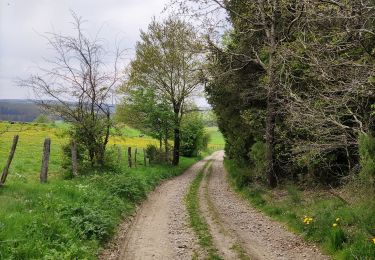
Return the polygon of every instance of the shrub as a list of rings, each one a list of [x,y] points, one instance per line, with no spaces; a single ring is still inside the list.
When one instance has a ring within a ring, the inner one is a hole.
[[[51,119],[46,115],[45,114],[41,114],[32,121],[35,123],[40,124],[44,124],[51,123]]]
[[[360,157],[361,171],[360,176],[365,180],[374,186],[375,182],[375,139],[373,136],[366,134],[362,134],[359,138],[359,151]]]
[[[163,150],[159,149],[154,145],[147,145],[146,152],[148,159],[149,157],[150,163],[154,163],[159,164],[166,163],[166,158],[165,153]]]
[[[93,209],[84,205],[79,206],[62,208],[61,215],[65,218],[69,219],[70,225],[76,229],[78,234],[80,238],[85,239],[97,239],[101,241],[108,239],[110,235],[113,228],[113,224],[109,216],[105,214],[97,209]]]
[[[121,176],[115,176],[115,178],[119,178],[119,179],[113,182],[110,189],[112,194],[113,194],[121,198],[126,199],[132,202],[138,202],[145,198],[147,193],[146,186],[144,179],[138,176],[132,175],[123,175]]]
[[[121,169],[121,163],[118,159],[118,149],[114,146],[108,147],[105,152],[104,159],[104,164],[102,165],[94,164],[89,160],[87,152],[82,144],[77,143],[77,155],[78,171],[80,175],[85,175],[99,170],[103,171],[115,172],[119,172]],[[62,167],[65,171],[65,178],[69,179],[73,177],[72,173],[71,150],[71,142],[62,146],[62,156],[61,163]]]
[[[261,141],[257,141],[257,142],[253,144],[249,153],[249,157],[250,157],[252,162],[254,165],[254,172],[256,177],[262,179],[263,181],[265,177],[266,161],[266,145],[265,143]]]
[[[197,113],[191,113],[186,116],[182,122],[181,127],[181,141],[180,152],[182,156],[190,157],[194,157],[198,155],[199,151],[203,150],[203,149],[207,148],[208,140],[209,136],[205,133],[204,128],[203,120],[201,115]]]

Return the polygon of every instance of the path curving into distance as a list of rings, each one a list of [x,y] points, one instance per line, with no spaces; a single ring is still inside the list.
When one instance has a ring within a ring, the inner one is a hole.
[[[309,245],[298,236],[286,230],[281,224],[271,220],[266,216],[254,209],[234,192],[229,185],[223,163],[224,152],[219,151],[192,166],[182,175],[165,182],[149,195],[148,199],[142,204],[129,228],[121,245],[121,249],[116,259],[136,260],[161,259],[205,259],[207,255],[204,248],[200,246],[196,235],[190,226],[189,217],[186,209],[185,198],[188,189],[198,172],[202,171],[207,163],[197,196],[199,196],[199,213],[205,221],[212,238],[213,243],[221,259],[317,259],[328,259],[314,245]]]

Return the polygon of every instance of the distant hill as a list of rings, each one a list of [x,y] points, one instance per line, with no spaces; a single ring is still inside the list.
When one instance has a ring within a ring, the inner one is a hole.
[[[37,116],[41,114],[41,111],[37,105],[33,102],[29,100],[13,99],[0,99],[0,120],[3,121],[10,121],[29,122],[33,121]]]
[[[31,100],[21,99],[0,99],[0,121],[8,121],[27,122],[31,122],[42,113],[41,109]],[[110,105],[111,113],[115,112],[115,106]]]

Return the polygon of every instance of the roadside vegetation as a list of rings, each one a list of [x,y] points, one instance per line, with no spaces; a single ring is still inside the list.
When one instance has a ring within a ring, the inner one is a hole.
[[[163,180],[180,174],[197,160],[183,157],[178,167],[164,164],[157,164],[146,167],[140,163],[134,168],[129,169],[124,154],[121,161],[115,162],[119,155],[114,153],[111,164],[116,167],[89,172],[83,172],[81,176],[72,179],[62,167],[62,148],[67,141],[64,131],[70,126],[63,124],[52,124],[18,123],[10,125],[2,121],[1,127],[8,130],[1,135],[0,141],[2,148],[0,155],[0,163],[4,165],[11,143],[12,135],[19,134],[20,139],[6,184],[0,188],[0,259],[96,259],[100,249],[111,237],[115,231],[117,225],[125,218],[134,212],[135,205],[143,200],[150,191]],[[39,183],[39,174],[41,163],[43,139],[47,136],[52,139],[49,178],[48,183],[44,184]],[[140,147],[146,147],[145,137],[139,138],[137,130],[131,130],[128,134],[134,136],[121,139],[110,140],[110,146],[115,143],[120,147],[136,144]],[[150,138],[151,143],[158,141]]]
[[[115,232],[117,225],[127,217],[134,213],[136,204],[140,203],[162,180],[179,175],[192,164],[197,161],[197,157],[193,158],[182,157],[179,166],[155,163],[150,166],[143,166],[143,148],[152,145],[158,145],[158,140],[143,134],[138,130],[122,125],[121,130],[110,138],[107,152],[111,155],[107,161],[107,165],[112,167],[84,172],[81,171],[79,177],[72,178],[69,168],[63,169],[64,154],[62,149],[69,139],[66,133],[70,126],[65,123],[18,123],[0,122],[0,129],[1,134],[0,145],[4,148],[0,152],[0,164],[5,165],[13,135],[19,134],[19,141],[6,184],[0,188],[0,259],[96,259],[100,250]],[[47,137],[51,138],[51,151],[48,182],[44,184],[39,183],[39,176],[43,146],[43,140]],[[127,146],[139,148],[139,161],[136,168],[128,168],[126,150]],[[119,147],[122,154],[118,155]],[[112,129],[113,134],[118,131]]]
[[[190,158],[182,158],[181,162],[178,167],[174,167],[166,165],[160,165],[149,167],[139,166],[130,170],[126,169],[120,172],[103,172],[75,178],[71,180],[55,179],[43,185],[35,181],[14,180],[0,189],[0,259],[96,259],[100,249],[113,235],[118,224],[134,212],[135,205],[143,200],[150,191],[163,180],[180,174],[197,160]],[[16,175],[8,178],[17,179]]]
[[[373,193],[363,193],[357,189],[361,187],[360,183],[352,183],[338,189],[333,189],[321,187],[309,188],[303,188],[291,182],[280,185],[277,189],[270,190],[264,183],[254,182],[251,181],[251,175],[254,174],[252,169],[239,167],[234,161],[226,160],[225,166],[229,173],[228,177],[234,189],[241,194],[243,198],[249,201],[249,203],[274,219],[285,223],[290,230],[303,235],[305,239],[318,245],[327,253],[331,255],[336,259],[372,259],[375,255],[375,235],[374,231],[375,223],[375,204]]]
[[[202,25],[209,35],[205,92],[216,116],[218,125],[225,139],[226,164],[235,187],[257,207],[276,218],[287,222],[290,228],[305,235],[306,239],[317,243],[328,253],[339,259],[373,259],[375,252],[374,196],[375,192],[374,89],[375,48],[373,18],[375,9],[373,1],[246,1],[199,0],[183,1],[176,0],[182,11],[206,21]],[[226,23],[228,29],[220,37],[213,33],[220,22]],[[220,11],[228,20],[217,21],[212,17]]]

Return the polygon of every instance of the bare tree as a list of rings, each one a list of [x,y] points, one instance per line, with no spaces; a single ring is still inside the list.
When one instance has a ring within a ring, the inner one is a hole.
[[[371,114],[371,106],[375,101],[375,88],[374,81],[375,57],[373,52],[375,35],[373,29],[374,7],[370,1],[305,1],[306,6],[303,16],[299,21],[299,28],[304,28],[296,37],[293,45],[285,46],[279,57],[279,63],[283,65],[283,89],[288,100],[285,107],[287,115],[287,125],[294,130],[304,134],[294,136],[293,152],[295,160],[314,160],[322,162],[321,167],[338,175],[349,172],[359,163],[358,152],[358,138],[360,134],[374,132],[374,120]],[[328,159],[334,153],[342,158],[340,164],[346,169],[336,170],[343,167],[334,164]],[[301,64],[298,68],[294,64]]]
[[[90,161],[92,165],[96,164],[104,165],[104,154],[109,137],[111,124],[110,109],[108,103],[115,87],[123,81],[123,76],[119,68],[123,51],[117,47],[114,53],[107,52],[103,43],[97,36],[91,40],[85,33],[82,27],[82,18],[73,13],[73,23],[76,32],[76,36],[67,36],[55,33],[47,33],[46,39],[56,54],[53,59],[46,60],[48,66],[40,69],[40,74],[31,75],[28,79],[20,80],[19,85],[33,89],[39,105],[48,112],[62,118],[73,125],[71,132],[72,137],[87,150]],[[113,55],[112,61],[106,59]]]

